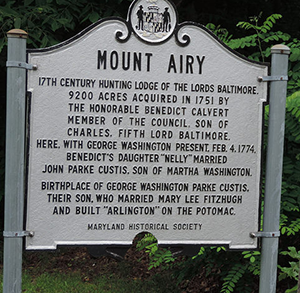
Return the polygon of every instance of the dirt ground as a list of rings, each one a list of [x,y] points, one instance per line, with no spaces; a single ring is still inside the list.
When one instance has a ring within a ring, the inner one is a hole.
[[[111,273],[118,274],[121,269],[126,271],[126,276],[133,279],[138,279],[146,281],[154,275],[162,272],[161,268],[154,268],[148,271],[149,259],[146,253],[139,251],[138,252],[134,246],[128,249],[123,259],[114,258],[110,256],[105,256],[95,257],[91,255],[85,247],[60,248],[56,251],[52,252],[39,252],[25,251],[23,258],[23,268],[32,272],[37,272],[36,268],[39,267],[38,273],[49,272],[59,272],[63,273],[70,272],[79,272],[83,281],[90,282],[97,276]],[[202,292],[219,293],[219,281],[218,277],[205,277],[205,270],[200,270],[198,275],[191,280],[186,280],[179,284],[179,288],[182,293],[197,293]],[[172,274],[172,271],[165,271],[162,273],[167,273]],[[184,257],[179,257],[179,261],[183,261]],[[124,272],[121,273],[124,277]]]

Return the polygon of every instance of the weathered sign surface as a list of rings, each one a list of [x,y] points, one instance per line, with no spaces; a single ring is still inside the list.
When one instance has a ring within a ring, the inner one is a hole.
[[[127,21],[115,18],[100,21],[72,39],[51,48],[28,51],[28,62],[38,66],[38,70],[28,72],[28,90],[31,94],[28,171],[27,231],[34,231],[34,237],[27,238],[26,245],[27,249],[54,249],[61,244],[130,244],[137,233],[148,231],[155,235],[161,244],[218,244],[227,245],[231,248],[255,248],[258,240],[250,238],[250,233],[258,230],[263,113],[263,108],[267,95],[267,84],[257,82],[257,77],[267,75],[268,66],[247,60],[229,49],[202,26],[191,23],[177,25],[177,14],[171,2],[160,0],[139,0],[133,2],[129,10]]]

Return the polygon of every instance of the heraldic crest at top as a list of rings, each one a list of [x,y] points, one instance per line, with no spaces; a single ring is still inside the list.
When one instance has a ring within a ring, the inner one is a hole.
[[[173,33],[175,29],[177,22],[177,13],[175,8],[172,3],[166,0],[137,0],[132,3],[130,8],[128,18],[132,28],[136,35],[144,41],[151,43],[160,43],[166,41]]]

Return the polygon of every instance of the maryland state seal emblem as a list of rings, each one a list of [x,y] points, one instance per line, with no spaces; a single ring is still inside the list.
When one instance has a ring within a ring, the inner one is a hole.
[[[130,7],[128,19],[135,34],[144,41],[151,43],[160,43],[166,41],[173,33],[177,23],[177,15],[176,10],[171,2],[164,0],[138,0],[133,2],[132,6]]]

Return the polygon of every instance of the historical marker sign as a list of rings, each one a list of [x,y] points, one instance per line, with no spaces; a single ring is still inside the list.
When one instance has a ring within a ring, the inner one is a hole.
[[[27,230],[34,231],[34,237],[27,237],[26,245],[27,249],[54,249],[61,244],[130,244],[137,233],[145,231],[153,233],[161,244],[220,244],[239,249],[257,248],[257,240],[250,237],[250,233],[258,230],[263,116],[263,110],[267,95],[267,84],[258,82],[257,77],[267,75],[268,66],[247,60],[229,49],[202,26],[190,23],[178,25],[176,10],[169,1],[157,0],[139,0],[133,2],[129,10],[127,21],[114,18],[100,21],[69,41],[50,48],[28,51],[28,62],[38,66],[38,70],[28,72],[28,90],[31,94],[28,172]]]

